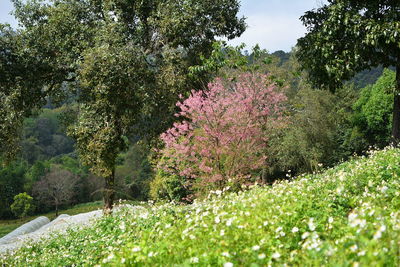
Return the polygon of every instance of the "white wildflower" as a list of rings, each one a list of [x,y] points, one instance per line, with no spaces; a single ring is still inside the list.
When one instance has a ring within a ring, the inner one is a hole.
[[[263,259],[267,256],[263,253],[258,255],[258,259]]]
[[[231,226],[232,222],[233,222],[233,218],[231,218],[227,220],[226,225],[227,226]]]
[[[190,259],[191,263],[198,263],[199,262],[199,258],[195,257],[193,257]]]
[[[314,231],[316,228],[314,224],[314,219],[312,218],[311,217],[308,223],[308,226],[310,230],[310,231]]]
[[[272,254],[272,258],[275,259],[276,259],[280,258],[281,254],[278,252],[276,252]]]
[[[230,256],[229,252],[224,252],[223,251],[222,256],[226,257],[230,257]]]
[[[142,249],[139,247],[134,247],[133,249],[132,247],[132,252],[138,252]]]
[[[302,235],[302,239],[306,239],[310,234],[309,232],[304,232]]]
[[[356,255],[360,256],[364,256],[366,253],[366,251],[364,250],[361,251],[357,253],[359,254]]]

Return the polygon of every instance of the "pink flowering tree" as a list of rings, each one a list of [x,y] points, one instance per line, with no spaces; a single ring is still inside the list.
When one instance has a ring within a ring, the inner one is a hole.
[[[221,189],[229,184],[237,186],[251,178],[251,174],[263,167],[267,156],[268,133],[270,129],[283,126],[284,122],[282,115],[282,103],[286,98],[270,80],[267,75],[249,74],[240,75],[235,82],[228,82],[218,79],[213,83],[209,84],[207,92],[192,91],[190,97],[176,104],[181,111],[175,115],[183,119],[160,136],[166,146],[161,152],[162,158],[159,162],[158,169],[167,174],[176,175],[187,178],[197,190]]]

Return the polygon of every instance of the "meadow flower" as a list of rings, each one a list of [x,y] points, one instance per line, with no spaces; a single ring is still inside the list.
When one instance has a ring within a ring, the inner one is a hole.
[[[136,246],[137,247],[132,248],[132,252],[138,252],[142,249],[141,248]]]
[[[263,259],[267,256],[263,253],[258,255],[258,259]]]
[[[222,256],[226,257],[230,257],[230,256],[229,252],[224,252],[223,251]]]
[[[302,239],[306,239],[310,234],[309,232],[304,232],[302,235]]]
[[[276,252],[271,255],[273,259],[277,259],[281,257],[281,254],[278,252]]]
[[[229,262],[225,262],[227,263],[224,263],[223,267],[233,267],[234,266],[233,263]]]
[[[296,233],[300,230],[296,227],[293,227],[292,229],[292,233]]]
[[[310,231],[314,231],[316,228],[314,224],[314,219],[312,218],[311,217],[308,223],[308,226],[310,230]]]
[[[260,246],[256,245],[251,248],[253,249],[251,250],[256,251],[260,249]]]
[[[358,251],[357,256],[363,256],[367,253],[365,252],[367,251],[363,250],[359,252]]]
[[[198,263],[199,262],[199,258],[195,257],[193,257],[190,259],[191,263]]]
[[[355,252],[358,248],[358,246],[356,244],[350,247],[351,252],[352,251]]]

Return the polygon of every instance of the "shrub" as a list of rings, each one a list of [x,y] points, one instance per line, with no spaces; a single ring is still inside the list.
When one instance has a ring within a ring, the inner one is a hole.
[[[158,170],[157,174],[150,184],[150,197],[155,200],[160,200],[177,201],[179,202],[188,199],[189,195],[189,190],[187,190],[185,186],[185,182],[184,178],[178,175],[172,175],[167,173],[162,170]]]
[[[30,196],[25,192],[14,196],[14,201],[12,205],[11,206],[11,210],[13,214],[17,217],[22,218],[26,216],[31,214],[34,210],[35,208],[32,202],[33,202],[33,198]]]

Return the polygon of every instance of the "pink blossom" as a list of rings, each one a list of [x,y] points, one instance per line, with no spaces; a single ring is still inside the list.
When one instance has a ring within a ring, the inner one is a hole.
[[[282,118],[283,102],[286,98],[269,80],[267,75],[247,73],[239,76],[236,83],[229,86],[222,79],[218,79],[208,85],[208,91],[192,91],[190,97],[177,102],[176,106],[181,110],[175,115],[185,120],[174,123],[172,127],[160,136],[166,147],[160,152],[166,157],[171,159],[164,164],[171,166],[158,166],[164,170],[178,171],[181,176],[192,178],[221,187],[229,178],[242,177],[247,178],[252,171],[259,169],[264,165],[267,154],[268,130],[274,127],[278,127],[285,122]]]

